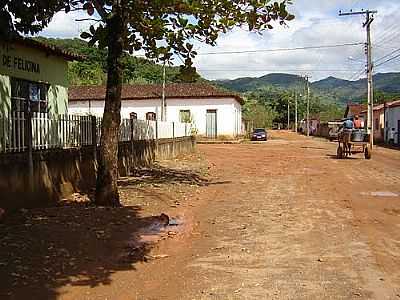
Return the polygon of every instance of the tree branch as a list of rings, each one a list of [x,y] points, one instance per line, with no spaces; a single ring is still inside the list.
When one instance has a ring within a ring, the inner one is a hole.
[[[103,20],[104,21],[105,21],[107,17],[107,13],[103,6],[100,4],[98,0],[93,0],[92,3],[94,6],[96,10]]]
[[[104,21],[101,19],[87,18],[84,18],[80,19],[76,19],[74,20],[78,22],[83,21],[91,21],[100,22]]]

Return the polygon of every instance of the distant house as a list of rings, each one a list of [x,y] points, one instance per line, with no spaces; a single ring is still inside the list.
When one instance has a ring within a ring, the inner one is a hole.
[[[400,125],[400,100],[396,100],[398,101],[393,101],[382,104],[375,105],[373,109],[373,117],[374,137],[374,141],[380,143],[384,142],[388,142],[388,132],[394,127],[396,134],[395,141],[396,145],[400,143],[399,133]],[[367,111],[366,109],[359,114],[366,120],[367,118]]]
[[[181,84],[168,84],[165,89],[166,107],[166,120],[170,122],[192,122],[199,134],[210,138],[214,138],[220,135],[236,136],[242,133],[242,106],[245,102],[239,95],[219,89],[208,84],[195,84],[183,83]],[[161,109],[162,89],[162,85],[124,85],[122,91],[122,103],[121,112],[122,118],[132,118],[152,120],[160,120]],[[83,86],[70,88],[69,93],[69,112],[76,114],[85,114],[89,115],[102,116],[104,108],[105,90],[105,86]]]
[[[385,110],[384,108],[385,114],[384,113],[385,123],[385,142],[388,142],[388,132],[393,128],[394,128],[396,135],[395,133],[395,138],[394,140],[395,144],[400,145],[400,100],[396,100],[398,101],[387,102],[385,105]]]
[[[310,116],[309,123],[309,131],[310,135],[316,135],[319,129],[320,125],[320,118],[316,116]],[[302,119],[299,124],[299,131],[304,134],[307,134],[307,119]]]
[[[374,141],[380,143],[384,142],[384,130],[385,126],[384,109],[384,104],[378,104],[380,105],[375,105],[373,109],[373,121]],[[368,111],[365,108],[360,114],[360,115],[363,120],[367,120]],[[367,122],[364,122],[365,126],[367,126]]]
[[[348,103],[344,114],[344,118],[349,118],[353,117],[357,115],[360,115],[362,111],[367,109],[367,105],[361,104]]]

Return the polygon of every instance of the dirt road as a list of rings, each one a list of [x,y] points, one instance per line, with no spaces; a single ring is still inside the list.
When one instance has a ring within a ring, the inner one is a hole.
[[[179,254],[173,270],[167,268],[167,275],[162,277],[161,291],[146,293],[154,299],[400,299],[400,153],[381,149],[376,151],[373,160],[367,161],[360,156],[345,160],[336,160],[333,156],[337,145],[321,140],[310,140],[293,134],[274,133],[274,139],[265,144],[223,145],[205,145],[199,147],[213,166],[214,180],[225,184],[208,186],[201,197],[207,202],[195,217],[199,223],[192,233],[193,243]]]
[[[199,145],[200,154],[207,159],[209,180],[204,182],[200,175],[193,176],[188,168],[201,168],[198,159],[185,162],[186,171],[171,174],[176,180],[171,180],[168,191],[163,188],[166,182],[158,181],[157,196],[147,189],[141,195],[138,186],[130,187],[128,183],[123,191],[130,200],[133,192],[140,195],[142,214],[156,214],[163,212],[181,217],[185,224],[169,238],[164,238],[149,250],[146,256],[160,259],[137,259],[127,267],[111,267],[100,260],[91,264],[102,271],[103,280],[94,281],[86,278],[94,275],[86,267],[73,273],[75,280],[63,278],[60,283],[47,287],[47,298],[72,299],[400,299],[400,152],[384,149],[376,149],[372,160],[368,161],[359,156],[344,160],[335,159],[335,144],[283,132],[275,132],[268,143],[232,145]],[[9,298],[18,299],[21,294],[0,285],[3,290],[7,289]],[[114,255],[115,251],[106,246],[103,258]],[[38,290],[37,286],[23,290],[25,295]],[[150,198],[163,204],[151,207]]]

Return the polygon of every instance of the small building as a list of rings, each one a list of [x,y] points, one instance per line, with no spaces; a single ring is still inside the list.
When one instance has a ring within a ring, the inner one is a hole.
[[[374,141],[378,143],[388,143],[388,132],[394,128],[396,134],[395,137],[395,145],[400,143],[399,133],[400,125],[400,100],[396,100],[398,101],[393,101],[382,104],[375,105],[373,109],[373,115],[374,137]],[[366,121],[368,113],[366,109],[362,111],[360,114]]]
[[[8,41],[0,40],[0,116],[6,116],[12,113],[27,112],[29,107],[31,112],[43,113],[62,114],[67,113],[68,97],[68,61],[84,59],[81,57],[60,49],[28,38],[19,37]]]
[[[242,133],[242,107],[244,100],[237,94],[219,89],[211,85],[203,83],[181,83],[177,84],[168,84],[165,88],[165,108],[166,116],[165,120],[169,122],[190,122],[196,130],[198,135],[204,136],[210,138],[214,138],[222,135],[234,137]],[[135,118],[145,120],[160,120],[163,90],[161,85],[123,85],[122,92],[121,116],[126,119],[131,118]],[[69,112],[75,114],[82,114],[99,116],[103,115],[105,98],[106,86],[81,86],[75,87],[69,89]]]
[[[400,145],[400,100],[395,100],[397,101],[387,102],[385,105],[384,113],[385,123],[385,142],[389,142],[388,137],[388,132],[394,128],[395,132],[394,143],[398,145]]]
[[[373,121],[374,141],[377,143],[383,143],[384,141],[384,131],[385,125],[384,108],[384,104],[378,104],[380,105],[375,105],[373,109]],[[361,111],[360,115],[361,119],[366,120],[367,120],[368,110],[364,109],[366,110]],[[366,127],[368,122],[364,122],[364,127]]]
[[[309,123],[309,134],[312,135],[316,135],[319,129],[320,125],[320,118],[316,116],[310,116]],[[302,119],[299,124],[299,132],[304,133],[302,134],[307,134],[307,119]]]

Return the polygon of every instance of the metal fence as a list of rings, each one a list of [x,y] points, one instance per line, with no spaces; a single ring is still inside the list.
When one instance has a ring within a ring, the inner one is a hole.
[[[17,112],[4,116],[0,115],[0,153],[11,152],[22,152],[27,151],[30,146],[34,150],[82,147],[100,143],[101,129],[102,120],[93,116],[62,115],[52,116],[47,113],[32,113],[31,115],[21,112]],[[134,140],[149,140],[182,137],[191,135],[191,125],[187,123],[171,122],[148,121],[132,119],[123,119],[120,128],[119,140],[124,142]]]

